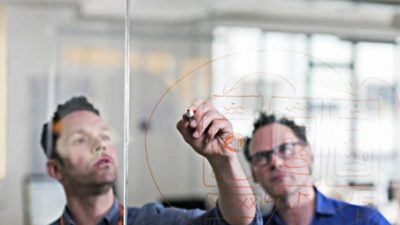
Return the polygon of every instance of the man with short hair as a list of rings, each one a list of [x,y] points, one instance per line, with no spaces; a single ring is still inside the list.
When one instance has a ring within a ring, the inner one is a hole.
[[[274,115],[268,115],[261,113],[259,118],[255,121],[252,136],[246,140],[244,152],[246,159],[250,162],[252,174],[255,182],[259,183],[264,190],[270,195],[274,202],[273,210],[269,213],[263,216],[264,223],[270,225],[335,225],[374,224],[385,225],[390,223],[375,209],[353,205],[326,197],[315,188],[311,175],[312,174],[313,156],[306,137],[306,131],[305,127],[299,126],[293,121],[286,118],[276,119]]]
[[[113,192],[113,185],[116,181],[118,164],[117,153],[110,130],[107,125],[102,119],[98,110],[84,97],[74,97],[63,104],[59,105],[50,122],[43,125],[41,144],[48,158],[46,165],[47,173],[61,183],[65,191],[67,204],[61,217],[51,224],[56,225],[92,225],[115,224],[122,225],[124,208],[118,201]],[[127,225],[143,225],[218,224],[261,224],[261,217],[255,208],[244,207],[236,203],[243,200],[244,192],[247,198],[254,201],[254,197],[250,190],[237,189],[238,186],[248,185],[248,183],[239,179],[244,177],[243,171],[235,154],[228,153],[219,143],[225,136],[232,133],[232,125],[207,102],[198,102],[191,106],[196,112],[191,120],[185,116],[178,122],[177,127],[183,137],[195,150],[209,161],[215,173],[220,193],[219,201],[216,207],[206,212],[201,210],[188,210],[172,208],[165,208],[158,203],[147,204],[141,208],[127,208]]]

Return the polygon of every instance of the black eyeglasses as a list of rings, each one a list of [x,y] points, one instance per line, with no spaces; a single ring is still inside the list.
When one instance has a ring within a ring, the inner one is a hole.
[[[266,150],[261,152],[259,152],[250,157],[251,164],[257,167],[259,167],[271,164],[272,158],[272,154],[276,154],[276,156],[278,156],[283,159],[287,159],[294,156],[297,149],[301,146],[306,146],[307,144],[300,142],[287,142],[289,143],[284,143],[270,150]]]

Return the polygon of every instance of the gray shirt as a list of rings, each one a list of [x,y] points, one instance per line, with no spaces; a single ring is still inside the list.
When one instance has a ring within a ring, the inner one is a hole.
[[[200,209],[190,210],[175,208],[167,208],[158,203],[149,203],[140,208],[127,208],[127,224],[130,225],[226,225],[228,224],[221,215],[218,206],[207,211],[201,210]],[[115,200],[112,208],[98,224],[99,225],[117,225],[120,217],[120,209],[118,201]],[[50,224],[53,225],[60,225],[61,220],[63,220],[65,225],[76,225],[69,213],[67,207],[66,207],[62,215],[62,217]],[[262,218],[259,210],[257,210],[255,219],[252,221],[251,225],[262,225]]]

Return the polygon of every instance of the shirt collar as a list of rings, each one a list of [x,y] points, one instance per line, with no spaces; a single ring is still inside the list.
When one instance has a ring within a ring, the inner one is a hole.
[[[113,222],[116,224],[119,219],[119,203],[117,199],[115,198],[113,205],[110,211],[105,215],[104,219],[110,224]]]
[[[318,189],[314,187],[316,203],[316,207],[315,210],[316,214],[323,215],[335,215],[336,213],[336,207],[334,206],[334,202],[330,199],[322,194],[322,193],[318,191]],[[277,224],[284,224],[283,220],[280,217],[276,210],[275,205],[272,210],[268,215],[264,216],[264,221],[270,220],[272,219]]]
[[[333,203],[334,203],[333,201],[325,196],[315,188],[314,189],[316,193],[316,213],[319,214],[332,215],[336,214],[336,208]]]
[[[103,218],[100,222],[101,225],[103,221],[106,221],[108,225],[109,224],[115,223],[116,224],[119,219],[119,203],[117,199],[115,198],[114,197],[114,202],[112,207],[110,210]],[[63,217],[66,225],[75,225],[75,223],[70,214],[67,206],[66,205],[63,215]]]
[[[66,206],[63,214],[63,218],[66,225],[74,225],[75,223],[72,218],[70,214],[67,206]]]

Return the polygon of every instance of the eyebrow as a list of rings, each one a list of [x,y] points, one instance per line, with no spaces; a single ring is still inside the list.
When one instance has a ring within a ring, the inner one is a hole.
[[[66,139],[66,141],[68,141],[76,135],[85,135],[88,133],[86,132],[82,129],[80,129],[75,131],[71,133],[70,133]]]
[[[86,129],[79,129],[77,130],[72,132],[70,135],[71,136],[75,134],[87,134],[88,132],[84,130]],[[108,128],[110,127],[104,126],[100,128],[100,131],[104,132],[105,131],[110,132],[112,131]]]

